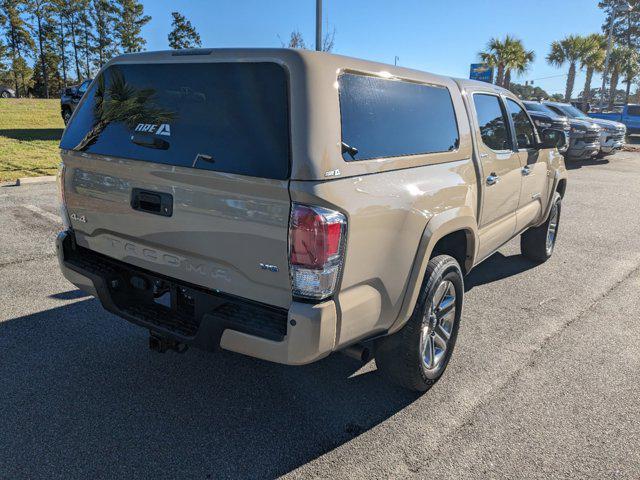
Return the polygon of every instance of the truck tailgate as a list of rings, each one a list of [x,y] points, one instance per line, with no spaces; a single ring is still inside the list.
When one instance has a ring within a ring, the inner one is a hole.
[[[290,207],[288,181],[250,177],[142,162],[91,157],[73,152],[63,152],[65,167],[65,199],[78,244],[111,257],[167,276],[226,293],[281,307],[288,307],[292,299],[288,268],[287,238]],[[151,193],[168,194],[172,196],[172,214],[168,216],[131,207],[134,188]]]

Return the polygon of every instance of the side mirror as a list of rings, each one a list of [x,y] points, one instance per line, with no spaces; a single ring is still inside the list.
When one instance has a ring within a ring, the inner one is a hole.
[[[549,128],[542,131],[541,137],[541,141],[540,148],[557,148],[559,149],[565,146],[566,142],[565,132],[562,130]]]

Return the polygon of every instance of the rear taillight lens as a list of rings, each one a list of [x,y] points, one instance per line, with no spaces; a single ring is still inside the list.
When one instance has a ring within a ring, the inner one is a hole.
[[[324,208],[293,203],[289,228],[290,255],[289,259],[293,296],[314,299],[325,299],[334,293],[343,262],[347,223],[344,215],[338,212]]]

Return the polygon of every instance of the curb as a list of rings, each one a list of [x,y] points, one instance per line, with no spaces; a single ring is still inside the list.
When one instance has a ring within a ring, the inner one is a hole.
[[[32,184],[36,184],[54,182],[56,181],[56,176],[54,175],[52,176],[26,177],[19,178],[14,181],[0,183],[0,186],[5,187],[18,186]]]

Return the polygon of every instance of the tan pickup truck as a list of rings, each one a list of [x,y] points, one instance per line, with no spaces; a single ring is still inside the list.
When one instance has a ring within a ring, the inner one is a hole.
[[[465,274],[516,235],[521,235],[522,254],[540,263],[550,257],[555,244],[567,173],[557,149],[565,139],[562,130],[538,131],[515,95],[489,84],[451,78],[331,54],[285,49],[203,49],[125,55],[112,60],[98,75],[79,104],[62,138],[60,184],[66,230],[59,235],[57,245],[61,269],[69,281],[98,298],[106,309],[149,330],[152,349],[184,351],[188,345],[210,350],[220,348],[280,363],[307,364],[340,350],[364,358],[372,351],[381,374],[411,389],[425,391],[441,376],[451,358],[462,312]]]

